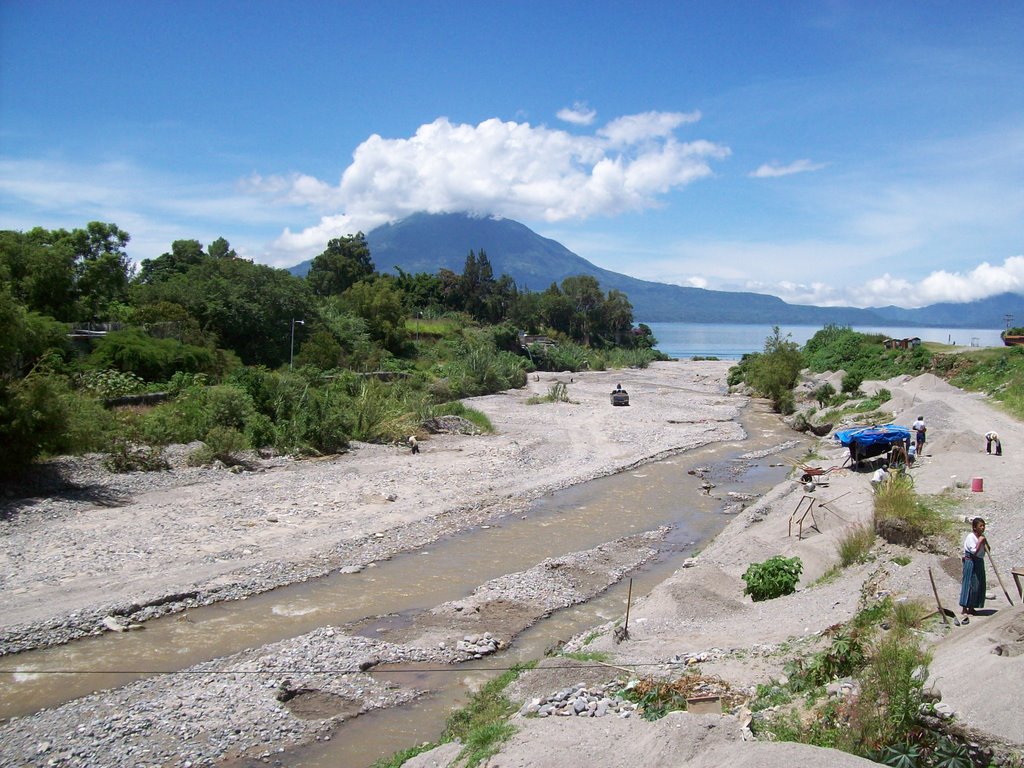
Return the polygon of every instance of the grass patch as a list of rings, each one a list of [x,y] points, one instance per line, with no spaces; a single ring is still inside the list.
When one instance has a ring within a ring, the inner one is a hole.
[[[494,427],[488,416],[479,410],[466,406],[460,401],[452,401],[440,405],[434,406],[431,410],[432,415],[436,417],[448,415],[459,416],[469,421],[479,428],[482,433],[491,434],[495,432]]]
[[[952,537],[956,530],[956,521],[947,514],[952,499],[947,495],[920,497],[914,492],[912,479],[908,476],[894,475],[886,482],[879,486],[874,498],[874,519],[876,531],[882,531],[888,521],[895,521],[918,536],[937,535],[945,537]]]
[[[449,318],[420,318],[412,317],[405,320],[405,328],[409,335],[415,337],[417,334],[422,337],[442,338],[453,335],[463,325]]]
[[[532,396],[527,400],[527,404],[533,405],[550,402],[560,402],[573,403],[569,396],[568,387],[564,382],[555,382],[550,386],[546,395],[540,396]]]
[[[841,564],[844,568],[856,564],[865,562],[869,559],[870,551],[874,545],[876,536],[874,530],[868,526],[858,525],[845,535],[842,540],[838,543],[837,548]]]
[[[508,718],[516,711],[516,707],[503,693],[504,689],[524,671],[535,666],[534,662],[526,665],[518,665],[489,681],[478,691],[473,694],[466,706],[455,712],[449,717],[442,735],[442,743],[459,740],[465,745],[459,756],[467,768],[474,768],[498,752],[501,746],[515,731],[515,727],[508,722]]]
[[[892,558],[892,561],[898,565],[904,567],[908,565],[912,562],[912,558],[907,555],[897,555]]]
[[[891,613],[893,627],[899,631],[906,631],[920,627],[925,617],[931,613],[927,604],[919,600],[901,600],[893,603]]]
[[[372,768],[399,768],[408,760],[441,744],[458,741],[465,745],[457,758],[463,768],[475,768],[499,751],[500,747],[516,730],[507,720],[518,708],[502,694],[506,687],[523,672],[536,666],[536,661],[515,666],[488,682],[478,691],[473,694],[465,706],[453,712],[448,718],[439,742],[423,744],[400,751],[387,758],[382,758],[373,763]]]
[[[608,662],[611,657],[610,653],[599,651],[577,651],[575,652],[566,652],[562,654],[563,657],[583,662]]]
[[[826,585],[836,581],[842,573],[842,567],[838,565],[833,565],[813,582],[812,586],[816,587]]]

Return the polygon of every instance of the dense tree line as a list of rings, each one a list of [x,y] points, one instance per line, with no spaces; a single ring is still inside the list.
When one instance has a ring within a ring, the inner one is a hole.
[[[241,258],[223,237],[205,247],[198,240],[177,240],[166,253],[135,266],[124,251],[131,237],[113,223],[92,222],[78,230],[0,231],[0,318],[8,331],[0,340],[0,430],[4,439],[0,459],[11,470],[40,454],[199,439],[231,448],[270,445],[282,450],[327,451],[342,449],[349,439],[387,439],[416,429],[421,416],[465,396],[520,385],[533,366],[571,367],[645,363],[657,356],[651,335],[633,330],[632,306],[620,291],[603,292],[593,277],[570,277],[542,292],[521,291],[507,275],[496,276],[484,250],[467,254],[462,274],[442,269],[436,274],[378,273],[363,233],[331,239],[304,278]],[[103,409],[109,397],[155,389],[171,393],[171,399],[151,411],[132,415]],[[518,332],[549,335],[559,343],[555,352],[524,356]],[[70,333],[71,327],[106,331],[96,339]],[[389,384],[365,374],[383,371],[397,375]]]

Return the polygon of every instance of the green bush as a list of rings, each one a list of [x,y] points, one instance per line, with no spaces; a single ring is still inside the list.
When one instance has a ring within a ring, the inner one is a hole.
[[[189,464],[194,465],[202,465],[209,464],[216,460],[228,466],[232,466],[242,462],[238,455],[249,447],[244,435],[236,429],[219,425],[211,428],[206,434],[203,447],[199,448],[189,456]]]
[[[755,602],[771,599],[794,593],[802,571],[802,562],[799,557],[787,558],[775,556],[761,563],[751,564],[741,578],[746,584],[744,595],[750,595]]]
[[[108,369],[97,371],[87,371],[81,375],[81,387],[104,399],[111,399],[139,393],[145,389],[146,384],[140,377],[132,373],[113,369]]]
[[[138,471],[159,471],[169,469],[169,465],[159,448],[134,443],[121,437],[116,437],[112,442],[107,456],[103,462],[104,466],[112,472],[123,473]]]
[[[184,344],[174,339],[150,337],[140,329],[128,329],[109,333],[96,342],[96,347],[89,357],[89,365],[96,369],[113,369],[134,373],[148,381],[165,381],[178,371],[214,373],[218,367],[218,357],[211,349]]]
[[[247,392],[240,388],[229,385],[218,385],[207,388],[204,394],[206,402],[205,407],[209,427],[218,426],[226,427],[240,431],[244,431],[249,421],[255,416],[256,412],[252,399]]]
[[[841,388],[842,392],[851,395],[859,391],[859,389],[864,380],[864,376],[858,372],[848,372],[843,378]]]
[[[116,418],[93,397],[71,388],[66,378],[43,368],[38,368],[22,380],[13,381],[0,377],[0,448],[0,476],[14,476],[40,456],[100,450],[106,445],[118,427]]]
[[[836,393],[834,386],[831,383],[825,382],[813,391],[813,397],[818,404],[819,408],[823,408],[831,404],[832,400]]]

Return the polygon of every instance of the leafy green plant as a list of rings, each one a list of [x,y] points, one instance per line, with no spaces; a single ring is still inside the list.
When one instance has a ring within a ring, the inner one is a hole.
[[[802,571],[802,562],[799,557],[787,558],[780,556],[775,556],[761,563],[751,564],[741,578],[746,584],[744,595],[750,595],[755,602],[771,599],[794,593]]]
[[[142,378],[132,373],[113,369],[108,369],[99,371],[87,371],[81,375],[81,387],[101,398],[110,399],[135,394],[144,390],[146,385]]]
[[[751,711],[755,712],[789,703],[793,698],[793,694],[787,687],[776,682],[772,682],[767,684],[758,684],[754,698],[749,705]]]

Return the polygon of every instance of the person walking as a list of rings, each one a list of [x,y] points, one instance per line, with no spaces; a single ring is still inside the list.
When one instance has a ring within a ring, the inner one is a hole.
[[[919,415],[911,426],[911,430],[915,432],[915,439],[916,453],[917,457],[923,457],[923,449],[926,439],[926,426],[923,417]]]
[[[962,608],[961,624],[969,624],[969,615],[976,615],[977,608],[983,608],[986,596],[986,583],[984,558],[987,542],[985,535],[986,524],[983,518],[975,517],[972,521],[972,531],[965,537],[962,554],[962,580],[959,604]]]
[[[1002,449],[1000,437],[995,431],[990,431],[985,434],[986,446],[986,453],[992,454],[993,445],[995,448],[995,456],[1002,456]]]

